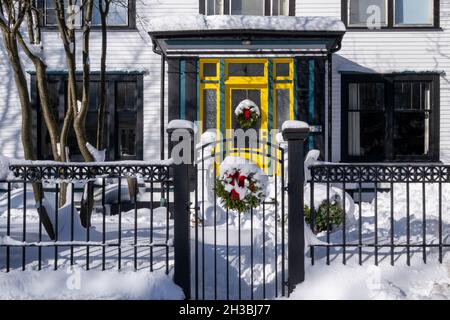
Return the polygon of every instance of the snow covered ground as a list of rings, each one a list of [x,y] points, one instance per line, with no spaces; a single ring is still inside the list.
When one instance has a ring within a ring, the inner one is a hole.
[[[140,209],[136,217],[133,210],[122,214],[122,271],[117,271],[118,248],[114,247],[105,247],[107,271],[101,271],[102,259],[102,247],[89,248],[90,271],[84,271],[88,249],[82,245],[74,249],[75,270],[70,268],[71,249],[63,246],[58,249],[58,261],[59,271],[54,272],[54,248],[42,248],[42,266],[44,271],[36,272],[38,248],[34,247],[26,250],[26,271],[22,271],[22,248],[14,247],[10,248],[12,273],[4,273],[6,257],[6,248],[0,248],[0,298],[131,299],[182,299],[182,293],[165,274],[167,258],[169,272],[173,266],[173,253],[171,248],[168,255],[164,247],[153,248],[154,272],[150,272],[150,247],[134,247],[134,225],[137,221],[137,243],[149,244],[150,234],[150,209]],[[230,299],[239,298],[239,285],[241,290],[241,298],[248,299],[253,288],[254,299],[262,298],[264,288],[267,298],[275,298],[275,278],[280,289],[282,272],[280,214],[274,215],[274,205],[267,205],[264,210],[254,210],[253,217],[248,213],[241,215],[229,213],[228,220],[225,212],[218,207],[215,228],[211,203],[200,204],[205,208],[205,218],[196,231],[194,223],[191,228],[192,254],[198,258],[198,270],[192,258],[192,280],[198,280],[199,298],[213,299],[216,289],[218,299],[226,299],[228,290]],[[395,266],[390,265],[390,248],[379,249],[379,266],[374,266],[374,248],[363,248],[363,266],[358,266],[358,249],[347,249],[347,265],[342,265],[342,251],[331,249],[331,266],[326,265],[325,248],[316,248],[314,267],[307,260],[306,281],[297,287],[289,299],[450,299],[450,254],[444,249],[444,261],[439,265],[437,248],[427,249],[427,265],[422,260],[422,248],[411,249],[411,267],[406,266],[406,251],[396,247],[394,254]],[[377,197],[378,235],[380,243],[389,243],[393,226],[395,243],[406,243],[406,196],[404,186],[397,184],[393,191],[395,200],[393,216],[394,226],[391,225],[390,192],[380,192]],[[423,220],[422,185],[410,185],[411,243],[421,244],[423,240],[422,228]],[[438,213],[436,185],[426,184],[426,242],[435,244],[438,240]],[[6,212],[0,212],[0,242],[14,244],[14,241],[22,241],[23,211],[18,200],[18,206],[11,211],[12,238],[6,238]],[[154,242],[163,242],[173,238],[173,221],[169,221],[169,236],[166,229],[167,213],[164,207],[153,211]],[[361,224],[364,243],[373,243],[375,228],[375,202],[363,203]],[[450,189],[443,188],[442,214],[444,243],[449,243],[450,227]],[[358,241],[359,228],[359,205],[346,206],[352,215],[346,230],[347,242]],[[27,213],[27,242],[37,242],[38,222],[37,214],[31,203]],[[106,241],[116,241],[118,234],[118,216],[106,216],[105,221]],[[100,241],[103,219],[102,214],[94,214],[91,232],[91,241]],[[338,230],[330,236],[330,243],[341,243],[342,231]],[[317,240],[308,238],[308,241],[326,241],[326,235],[320,234]],[[133,271],[135,252],[137,259],[137,271]],[[77,279],[81,279],[81,287],[77,285]],[[199,241],[195,244],[196,235]]]
[[[409,268],[404,262],[392,266],[387,262],[382,262],[379,266],[375,266],[372,261],[368,261],[364,265],[360,266],[353,261],[344,266],[340,261],[336,261],[327,267],[323,259],[317,261],[314,266],[308,264],[306,270],[306,281],[297,287],[288,299],[354,299],[358,300],[373,299],[387,299],[391,300],[414,299],[450,299],[450,254],[448,253],[444,256],[443,263],[439,265],[437,256],[434,252],[428,256],[429,263],[424,264],[420,254],[414,254]]]
[[[101,271],[83,271],[80,267],[64,268],[57,271],[48,270],[39,272],[33,271],[13,271],[9,273],[0,273],[0,299],[75,299],[79,300],[96,299],[110,299],[157,300],[177,300],[185,298],[181,288],[175,285],[170,277],[163,272],[133,271],[125,271],[119,272],[115,270]]]

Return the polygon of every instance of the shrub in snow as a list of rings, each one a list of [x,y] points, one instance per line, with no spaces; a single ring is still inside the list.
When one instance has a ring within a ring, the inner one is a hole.
[[[263,202],[266,197],[267,176],[264,173],[257,165],[245,159],[238,157],[227,157],[220,166],[220,176],[216,179],[215,188],[216,194],[220,201],[221,205],[228,209],[241,213],[257,207]]]
[[[317,210],[314,211],[314,226],[313,231],[316,235],[321,232],[329,230],[332,231],[336,230],[342,223],[343,219],[343,210],[341,205],[335,201],[329,202],[331,201],[324,200]],[[309,226],[311,223],[311,211],[309,206],[305,205],[305,221]]]
[[[239,123],[241,128],[248,129],[256,125],[260,117],[260,111],[257,105],[252,101],[248,99],[241,101],[235,110],[235,114]]]
[[[355,213],[356,209],[354,201],[352,197],[348,193],[344,192],[341,188],[334,186],[330,186],[328,191],[329,195],[329,200],[333,203],[337,203],[342,209],[345,198],[345,214],[346,222],[347,226],[352,226],[355,222]],[[314,204],[315,212],[318,212],[320,207],[324,201],[328,201],[327,194],[327,184],[315,183],[314,186]],[[309,183],[304,186],[304,197],[306,205],[310,206],[311,195],[310,190],[310,185]]]

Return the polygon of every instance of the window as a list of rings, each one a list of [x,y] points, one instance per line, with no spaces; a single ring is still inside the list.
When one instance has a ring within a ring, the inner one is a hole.
[[[111,28],[135,28],[135,0],[112,0],[107,18],[107,25]],[[38,0],[38,7],[43,11],[43,25],[47,27],[57,27],[55,0]],[[81,28],[83,20],[82,17],[83,14],[80,10],[82,10],[83,0],[72,0],[73,7],[69,7],[69,0],[64,0],[64,8],[66,15],[71,12],[74,17],[74,25]],[[95,28],[101,26],[101,20],[99,10],[99,5],[98,1],[94,1],[93,10],[92,24]]]
[[[439,16],[440,0],[342,0],[342,19],[349,28],[364,29],[391,29],[414,28],[439,28]]]
[[[379,21],[380,25],[385,26],[387,23],[387,0],[350,0],[349,3],[348,15],[349,19],[348,24],[350,26],[366,26],[369,19],[374,13],[374,11],[378,11],[380,20]]]
[[[221,15],[225,14],[238,15],[257,15],[261,16],[266,15],[271,15],[275,16],[280,15],[295,15],[295,0],[200,0],[200,13],[208,15]]]
[[[105,116],[105,135],[104,140],[107,145],[107,160],[130,160],[143,159],[143,92],[142,85],[143,79],[142,75],[122,75],[108,74],[107,79],[107,86],[108,106]],[[86,133],[88,142],[95,146],[97,134],[98,107],[100,103],[100,78],[99,74],[92,74],[91,79],[88,112],[86,118]],[[67,105],[67,93],[65,75],[58,75],[48,74],[50,98],[55,117],[61,127]],[[36,111],[37,142],[40,159],[48,159],[51,155],[50,140],[38,107],[39,100],[36,86],[32,84],[31,91],[33,105]],[[71,152],[71,159],[77,161],[82,159],[73,130],[69,134],[68,144]],[[81,96],[82,85],[81,76],[77,83],[78,95]],[[32,83],[35,83],[35,79],[31,78]]]
[[[374,157],[384,153],[385,145],[384,147],[385,117],[384,90],[384,84],[379,82],[366,82],[364,83],[350,83],[348,87],[348,155],[358,157]]]
[[[433,0],[395,0],[395,8],[394,6],[395,14],[395,25],[398,26],[418,25],[431,26],[433,25]]]
[[[439,108],[438,104],[439,75],[418,75],[343,75],[342,110],[343,132],[342,136],[343,156],[344,161],[380,161],[384,160],[435,161],[439,160]]]

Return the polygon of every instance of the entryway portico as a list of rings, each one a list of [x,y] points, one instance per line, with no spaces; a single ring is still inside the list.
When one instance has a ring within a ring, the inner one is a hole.
[[[194,121],[202,121],[202,131],[216,128],[225,138],[227,130],[238,128],[234,113],[238,103],[245,99],[255,102],[261,110],[261,117],[257,128],[261,138],[272,129],[281,129],[280,125],[286,120],[300,120],[310,123],[313,132],[307,145],[311,148],[320,149],[323,158],[331,156],[331,138],[332,116],[331,112],[332,72],[332,54],[340,49],[342,39],[346,29],[340,19],[327,17],[249,16],[196,16],[154,18],[150,24],[150,34],[154,47],[154,51],[161,55],[161,92],[165,91],[165,65],[167,60],[168,70],[168,120],[164,114],[165,96],[161,94],[161,134],[164,134],[164,122],[179,118]],[[161,150],[162,157],[165,151]]]

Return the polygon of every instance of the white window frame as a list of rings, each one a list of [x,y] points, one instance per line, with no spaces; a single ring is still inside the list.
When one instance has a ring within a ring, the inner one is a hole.
[[[347,23],[349,27],[366,27],[367,25],[363,23],[352,23],[350,22],[351,2],[353,0],[346,0],[347,2]],[[389,16],[388,15],[388,0],[384,0],[385,6],[385,21],[382,25],[381,23],[381,27],[387,27],[388,25]]]
[[[430,11],[429,11],[431,16],[428,18],[431,18],[431,22],[429,23],[422,24],[418,23],[412,23],[408,24],[404,23],[397,23],[396,20],[396,11],[395,13],[396,8],[396,4],[397,0],[393,0],[393,26],[398,28],[405,27],[433,27],[434,25],[434,0],[426,0],[429,1]]]

